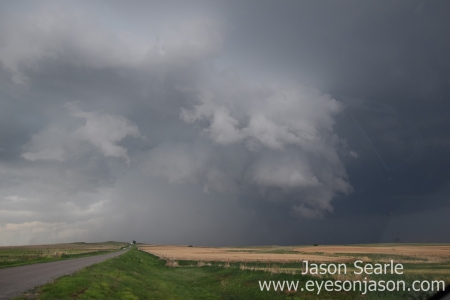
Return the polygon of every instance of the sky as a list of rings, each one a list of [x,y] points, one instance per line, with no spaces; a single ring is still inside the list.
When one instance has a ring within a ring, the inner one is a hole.
[[[234,245],[281,245],[401,242],[450,242],[450,79],[450,3],[446,1],[169,1],[2,1],[0,5],[0,246],[68,242],[133,241],[156,244],[229,246]]]

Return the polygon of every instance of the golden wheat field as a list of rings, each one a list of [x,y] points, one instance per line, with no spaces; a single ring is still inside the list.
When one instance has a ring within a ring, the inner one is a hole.
[[[344,276],[345,279],[359,277],[351,274],[354,269],[353,263],[357,260],[361,260],[367,263],[388,263],[392,260],[404,265],[404,278],[414,279],[421,278],[429,278],[443,280],[448,284],[450,280],[450,245],[404,244],[376,244],[372,245],[306,246],[221,247],[170,246],[154,245],[139,245],[139,249],[157,256],[166,261],[168,267],[198,266],[236,267],[245,270],[259,270],[274,273],[298,274],[304,271],[303,261],[318,263],[346,263],[350,274]],[[330,277],[341,280],[343,275],[334,275]]]
[[[450,245],[392,245],[386,246],[382,245],[378,246],[371,245],[363,246],[356,245],[354,246],[330,246],[302,247],[293,249],[302,253],[315,253],[319,252],[325,255],[334,255],[338,254],[351,255],[360,254],[373,255],[402,256],[404,259],[411,258],[416,261],[434,261],[432,260],[441,261],[450,260]]]
[[[140,245],[139,249],[165,259],[178,260],[190,260],[213,261],[228,261],[232,262],[249,261],[299,261],[308,259],[318,261],[326,261],[329,259],[324,256],[312,254],[288,253],[279,254],[277,253],[258,252],[257,248],[224,248],[202,247],[170,246],[162,246]],[[352,258],[343,256],[341,257],[334,257],[335,261],[343,262]]]
[[[398,261],[407,263],[442,262],[450,262],[450,245],[383,245],[317,246],[306,246],[286,247],[276,246],[254,247],[243,248],[241,247],[199,247],[177,246],[143,245],[139,245],[139,249],[157,256],[164,259],[179,260],[218,261],[240,262],[241,261],[262,261],[285,262],[296,262],[305,260],[319,262],[352,262],[358,259],[365,261],[388,261],[392,259]]]

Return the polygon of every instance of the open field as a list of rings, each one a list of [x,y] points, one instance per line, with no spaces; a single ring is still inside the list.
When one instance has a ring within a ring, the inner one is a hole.
[[[273,249],[279,250],[280,253],[274,252],[270,252],[270,248],[260,248],[255,247],[247,248],[224,248],[202,247],[172,246],[163,246],[139,245],[139,249],[165,259],[178,260],[216,261],[240,262],[243,261],[257,261],[292,262],[301,262],[302,260],[321,261],[330,261],[329,256],[318,255],[314,254],[303,254],[293,251],[287,251],[285,254],[282,249],[278,247]],[[333,256],[332,259],[336,262],[350,262],[352,258],[344,256]]]
[[[312,277],[305,276],[301,277],[285,274],[272,275],[264,272],[252,271],[243,271],[235,268],[203,267],[170,268],[165,266],[165,262],[150,254],[138,250],[134,248],[120,256],[84,269],[73,275],[61,277],[53,283],[46,284],[16,299],[137,299],[253,299],[299,299],[300,294],[295,295],[291,293],[270,291],[261,292],[257,280],[298,280],[303,284]],[[343,292],[333,293],[327,292],[322,295],[327,299],[351,299],[355,299],[356,293],[352,292]],[[317,299],[317,295],[312,292],[305,292],[301,294],[301,299]]]
[[[225,248],[203,247],[173,246],[139,245],[139,249],[150,253],[167,261],[167,265],[175,267],[194,266],[204,266],[234,267],[243,270],[263,271],[273,273],[301,274],[304,270],[302,261],[306,260],[318,263],[344,263],[347,268],[347,275],[335,274],[328,276],[335,279],[344,280],[350,279],[357,280],[362,276],[353,274],[356,269],[353,264],[356,260],[361,260],[367,263],[386,263],[392,260],[396,263],[401,263],[404,268],[403,276],[393,275],[375,275],[367,276],[373,279],[387,280],[385,278],[397,279],[401,278],[411,282],[417,279],[425,280],[444,280],[446,284],[450,284],[450,245],[428,245],[424,244],[414,245],[406,245],[396,244],[394,245],[360,245],[338,246],[292,246],[286,247],[276,246]]]
[[[42,286],[16,299],[339,299],[425,299],[429,293],[402,291],[398,292],[375,292],[362,295],[353,291],[328,292],[324,290],[319,294],[315,291],[261,291],[258,281],[298,281],[301,288],[309,279],[321,283],[325,279],[304,275],[279,273],[273,274],[262,271],[229,267],[220,267],[215,265],[187,266],[180,268],[167,267],[167,262],[133,247],[130,251],[120,256],[86,268],[73,275],[64,276],[53,282]]]
[[[47,262],[64,259],[79,257],[102,254],[112,251],[118,250],[126,246],[128,244],[121,242],[87,243],[79,242],[79,243],[56,244],[40,245],[18,246],[6,246],[0,247],[0,268],[16,266],[43,262]]]
[[[441,262],[450,261],[450,245],[425,245],[415,244],[411,245],[407,244],[403,245],[393,244],[389,245],[361,245],[339,246],[322,246],[310,247],[312,246],[294,248],[294,251],[307,254],[313,254],[320,253],[327,256],[342,255],[350,256],[359,255],[367,255],[370,259],[370,256],[375,254],[393,257],[397,257],[401,260],[409,260],[419,262],[427,261],[428,262]]]
[[[153,254],[160,257],[175,260],[228,261],[232,262],[249,261],[298,262],[304,260],[319,262],[352,262],[358,259],[365,261],[374,261],[387,262],[392,259],[398,262],[405,263],[450,263],[450,245],[397,245],[369,245],[363,246],[359,245],[355,246],[351,245],[347,246],[279,246],[247,247],[229,248],[173,246],[145,245],[140,245],[139,249]]]

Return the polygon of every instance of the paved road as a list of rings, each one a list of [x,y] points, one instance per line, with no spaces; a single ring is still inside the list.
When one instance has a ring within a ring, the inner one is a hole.
[[[46,283],[61,276],[73,273],[83,268],[88,266],[122,254],[129,250],[122,250],[117,252],[102,255],[59,261],[45,263],[41,263],[23,266],[0,269],[0,299],[10,299],[20,295],[24,292],[35,287]]]

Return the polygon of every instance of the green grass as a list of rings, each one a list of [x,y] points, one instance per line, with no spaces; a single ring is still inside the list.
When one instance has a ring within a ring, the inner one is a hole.
[[[209,266],[222,267],[226,266],[232,268],[241,268],[243,267],[249,269],[253,268],[270,269],[276,269],[281,271],[284,269],[290,271],[286,273],[292,272],[292,269],[296,269],[296,273],[301,273],[303,262],[272,262],[256,261],[238,262],[216,261],[206,261],[201,263],[203,263]],[[175,261],[179,267],[189,267],[198,266],[199,261],[191,260],[175,260]]]
[[[355,292],[321,292],[318,296],[316,292],[299,292],[294,293],[267,291],[261,292],[258,282],[264,280],[288,280],[300,281],[299,287],[304,287],[308,280],[320,281],[331,279],[289,274],[273,274],[261,271],[242,270],[236,266],[225,267],[216,265],[202,267],[189,265],[194,262],[181,263],[182,267],[171,268],[166,266],[166,262],[153,255],[140,251],[133,247],[130,251],[120,256],[86,268],[73,275],[60,277],[56,282],[44,285],[32,292],[16,299],[293,299],[425,299],[425,293],[397,292],[370,293],[362,297]],[[388,278],[381,276],[377,279],[388,280],[413,279],[392,275]]]
[[[71,276],[64,276],[53,283],[42,286],[32,293],[39,299],[354,299],[357,294],[343,292],[321,293],[319,298],[316,293],[301,292],[290,294],[283,292],[260,292],[258,280],[291,280],[300,281],[300,286],[304,286],[306,281],[314,278],[306,276],[281,274],[271,274],[266,272],[242,270],[235,268],[227,268],[210,266],[196,267],[170,268],[166,266],[166,262],[152,255],[133,248],[133,249],[120,256],[86,268]],[[31,299],[33,295],[27,295],[16,299]]]
[[[0,247],[0,268],[12,267],[37,263],[48,262],[76,258],[105,254],[114,251],[118,250],[126,246],[126,243],[120,242],[89,243],[77,242],[79,243],[61,244],[38,245],[24,246],[16,246]]]

